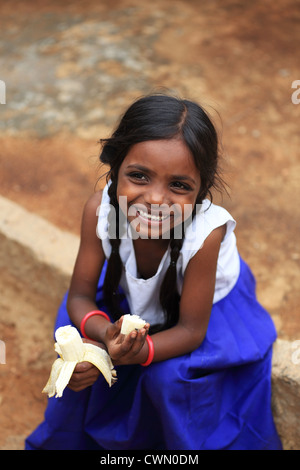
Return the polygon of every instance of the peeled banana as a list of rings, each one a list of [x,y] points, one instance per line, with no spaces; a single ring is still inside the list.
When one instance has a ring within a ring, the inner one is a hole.
[[[133,315],[127,314],[123,316],[123,319],[120,333],[126,335],[136,329],[138,330],[145,326],[146,322],[140,317],[137,315]]]
[[[75,368],[78,362],[88,361],[97,367],[103,375],[110,387],[117,381],[115,370],[110,357],[106,351],[95,345],[90,343],[84,343],[77,329],[69,325],[56,329],[55,336],[56,341],[54,348],[60,357],[54,361],[48,381],[42,392],[47,393],[49,397],[61,397],[65,388],[68,384]]]

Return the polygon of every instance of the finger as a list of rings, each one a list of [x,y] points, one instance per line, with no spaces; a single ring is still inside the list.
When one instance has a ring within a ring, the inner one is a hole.
[[[73,374],[70,380],[75,383],[78,383],[83,382],[87,380],[93,379],[98,377],[100,372],[96,367],[93,367],[93,368],[86,372],[74,373]]]
[[[129,352],[131,349],[136,340],[138,333],[135,329],[134,331],[133,330],[130,334],[123,336],[125,335],[121,335],[122,337],[122,341],[120,341],[120,351],[121,355],[123,355]]]
[[[147,335],[149,331],[150,325],[149,323],[146,323],[143,327],[138,330],[137,329],[133,330],[130,334],[126,335],[124,341],[125,341],[132,345],[138,342],[142,341],[142,343],[144,342]]]
[[[68,387],[75,391],[81,390],[93,384],[98,378],[100,374],[100,372],[96,367],[92,367],[94,368],[85,373],[81,372],[82,373],[73,373],[73,374],[69,382]]]
[[[76,392],[83,390],[88,387],[93,385],[97,379],[98,377],[96,378],[78,382],[71,380],[70,381],[67,387]]]
[[[126,335],[124,339],[122,344],[121,349],[123,353],[139,351],[143,345],[147,334],[147,329],[143,327],[139,330],[133,330],[130,334]]]
[[[74,373],[82,373],[86,372],[95,367],[92,363],[85,361],[81,362],[79,362],[76,366],[74,370]]]
[[[113,339],[120,334],[120,333],[122,322],[123,317],[120,318],[120,319],[113,323],[112,323],[107,327],[106,334],[108,338],[109,339]]]
[[[120,329],[123,321],[123,314],[120,318],[113,323],[111,324],[118,329]]]
[[[131,348],[131,352],[134,354],[138,354],[142,348],[145,342],[146,338],[148,332],[146,328],[143,328],[138,331],[134,341]]]
[[[142,329],[139,331],[141,331],[145,330],[146,332],[146,337],[148,333],[149,333],[150,325],[149,323],[146,323]]]
[[[81,374],[73,374],[69,382],[70,384],[77,385],[83,384],[97,380],[98,377],[100,373],[98,370],[96,370],[91,373],[85,375]]]

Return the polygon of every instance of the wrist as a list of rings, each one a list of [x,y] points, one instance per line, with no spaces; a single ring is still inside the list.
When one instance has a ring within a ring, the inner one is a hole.
[[[105,344],[105,337],[107,328],[110,323],[110,319],[108,315],[104,312],[99,310],[92,310],[85,315],[82,319],[80,325],[80,330],[83,337],[87,339],[92,340],[99,341]]]

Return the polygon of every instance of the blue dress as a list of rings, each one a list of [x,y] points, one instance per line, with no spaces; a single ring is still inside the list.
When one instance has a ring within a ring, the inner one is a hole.
[[[272,345],[276,338],[276,331],[269,315],[256,299],[254,278],[246,263],[240,258],[240,272],[238,280],[229,294],[213,305],[206,336],[200,347],[191,353],[144,367],[138,365],[116,366],[118,381],[110,389],[102,376],[90,387],[80,392],[74,392],[66,388],[62,398],[49,398],[44,420],[26,440],[25,449],[72,450],[88,449],[125,450],[133,449],[172,450],[214,450],[218,449],[239,450],[281,450],[281,443],[275,428],[271,408],[271,371]],[[55,328],[71,323],[66,310],[66,296],[59,309]],[[101,310],[107,311],[103,299],[102,286],[105,273],[104,269],[99,280],[97,303]],[[122,307],[129,312],[129,307],[124,295]]]

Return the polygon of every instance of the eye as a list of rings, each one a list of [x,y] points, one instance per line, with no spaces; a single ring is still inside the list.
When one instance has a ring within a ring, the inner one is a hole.
[[[139,182],[143,182],[147,181],[147,176],[141,172],[130,172],[128,176],[132,179],[137,181]]]
[[[188,184],[180,182],[181,181],[176,181],[172,183],[171,186],[177,190],[186,191],[190,191],[191,189],[191,188]]]

